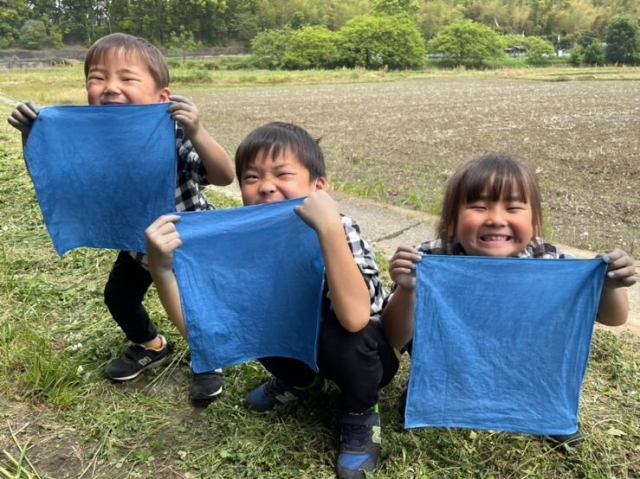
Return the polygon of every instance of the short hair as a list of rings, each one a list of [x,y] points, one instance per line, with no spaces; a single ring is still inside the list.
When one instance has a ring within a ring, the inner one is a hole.
[[[542,232],[542,212],[541,197],[537,181],[533,173],[527,166],[508,155],[490,153],[475,158],[462,165],[447,182],[444,195],[440,219],[437,228],[438,236],[445,244],[450,245],[454,240],[461,206],[481,199],[488,193],[489,201],[498,201],[511,197],[514,190],[518,192],[518,200],[530,205],[532,212],[532,223],[534,236],[540,236]]]
[[[85,57],[84,68],[85,78],[87,78],[91,66],[103,60],[108,55],[115,51],[121,52],[126,55],[137,55],[147,66],[155,82],[158,89],[168,87],[170,78],[167,63],[161,51],[145,39],[122,33],[114,33],[102,37],[93,44],[88,51]]]
[[[291,123],[276,121],[262,126],[249,133],[237,148],[235,156],[235,166],[237,179],[242,185],[242,174],[250,163],[261,153],[266,154],[272,159],[289,150],[309,172],[311,181],[325,175],[325,160],[318,141],[311,136],[306,130],[301,127]]]

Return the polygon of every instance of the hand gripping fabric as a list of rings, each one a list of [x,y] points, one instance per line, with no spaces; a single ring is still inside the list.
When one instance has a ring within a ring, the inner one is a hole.
[[[24,152],[42,214],[56,251],[60,255],[71,249],[83,246],[145,252],[144,231],[159,215],[175,211],[176,164],[175,125],[168,113],[166,103],[149,105],[64,106],[46,107],[41,109],[31,131]]]
[[[580,388],[587,364],[592,332],[607,266],[602,260],[486,258],[455,256],[427,256],[417,265],[417,289],[414,338],[405,421],[405,427],[453,427],[487,429],[544,435],[571,434],[577,430]]]
[[[299,359],[317,371],[316,362],[324,266],[317,236],[292,210],[302,199],[224,210],[182,213],[177,226],[183,245],[174,252],[174,264],[189,341],[193,370],[198,373],[262,357],[279,356]]]

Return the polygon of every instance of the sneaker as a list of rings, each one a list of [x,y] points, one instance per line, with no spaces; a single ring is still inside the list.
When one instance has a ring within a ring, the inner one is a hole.
[[[360,414],[352,413],[344,414],[341,419],[340,447],[337,465],[337,475],[339,479],[346,479],[365,478],[365,473],[376,468],[380,454],[381,430],[380,417],[377,404],[372,409]]]
[[[197,406],[206,406],[222,393],[223,378],[222,369],[215,369],[217,370],[201,373],[194,373],[191,386],[190,395],[192,403]]]
[[[296,401],[307,398],[311,392],[318,391],[324,389],[324,378],[317,376],[310,386],[300,387],[292,386],[275,377],[251,391],[247,396],[245,401],[245,405],[250,411],[257,412],[266,412],[271,410],[275,407],[283,404]]]
[[[170,351],[169,346],[164,336],[159,336],[163,343],[162,348],[158,351],[146,348],[139,344],[134,344],[130,345],[122,356],[111,361],[107,366],[105,370],[105,376],[113,381],[122,382],[134,379],[138,376],[145,370],[159,365],[166,360]]]
[[[571,434],[565,435],[548,435],[544,438],[554,446],[562,446],[577,447],[584,439],[584,438],[579,429],[577,431]]]

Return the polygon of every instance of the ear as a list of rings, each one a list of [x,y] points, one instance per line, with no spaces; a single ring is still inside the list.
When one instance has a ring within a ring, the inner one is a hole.
[[[157,102],[161,103],[168,102],[171,95],[171,90],[167,87],[163,87],[165,88],[161,88],[158,92],[159,101]]]
[[[315,187],[316,191],[319,191],[328,189],[329,185],[327,179],[323,176],[319,176],[315,181]]]

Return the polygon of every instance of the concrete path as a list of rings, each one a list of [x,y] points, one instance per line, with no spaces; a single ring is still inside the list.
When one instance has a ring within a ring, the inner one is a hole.
[[[362,234],[370,243],[376,251],[383,252],[388,259],[392,256],[398,245],[416,245],[425,240],[434,238],[434,228],[438,217],[415,211],[379,203],[369,200],[350,196],[337,192],[331,192],[332,196],[339,202],[342,213],[352,216],[360,226]],[[629,318],[626,324],[617,328],[601,327],[617,332],[628,330],[640,336],[640,283],[628,289],[631,306]],[[594,258],[594,252],[581,250],[563,245],[559,245],[563,250],[582,258]],[[241,197],[236,184],[229,187],[215,189],[237,198]],[[640,262],[636,261],[637,270],[640,271]]]

